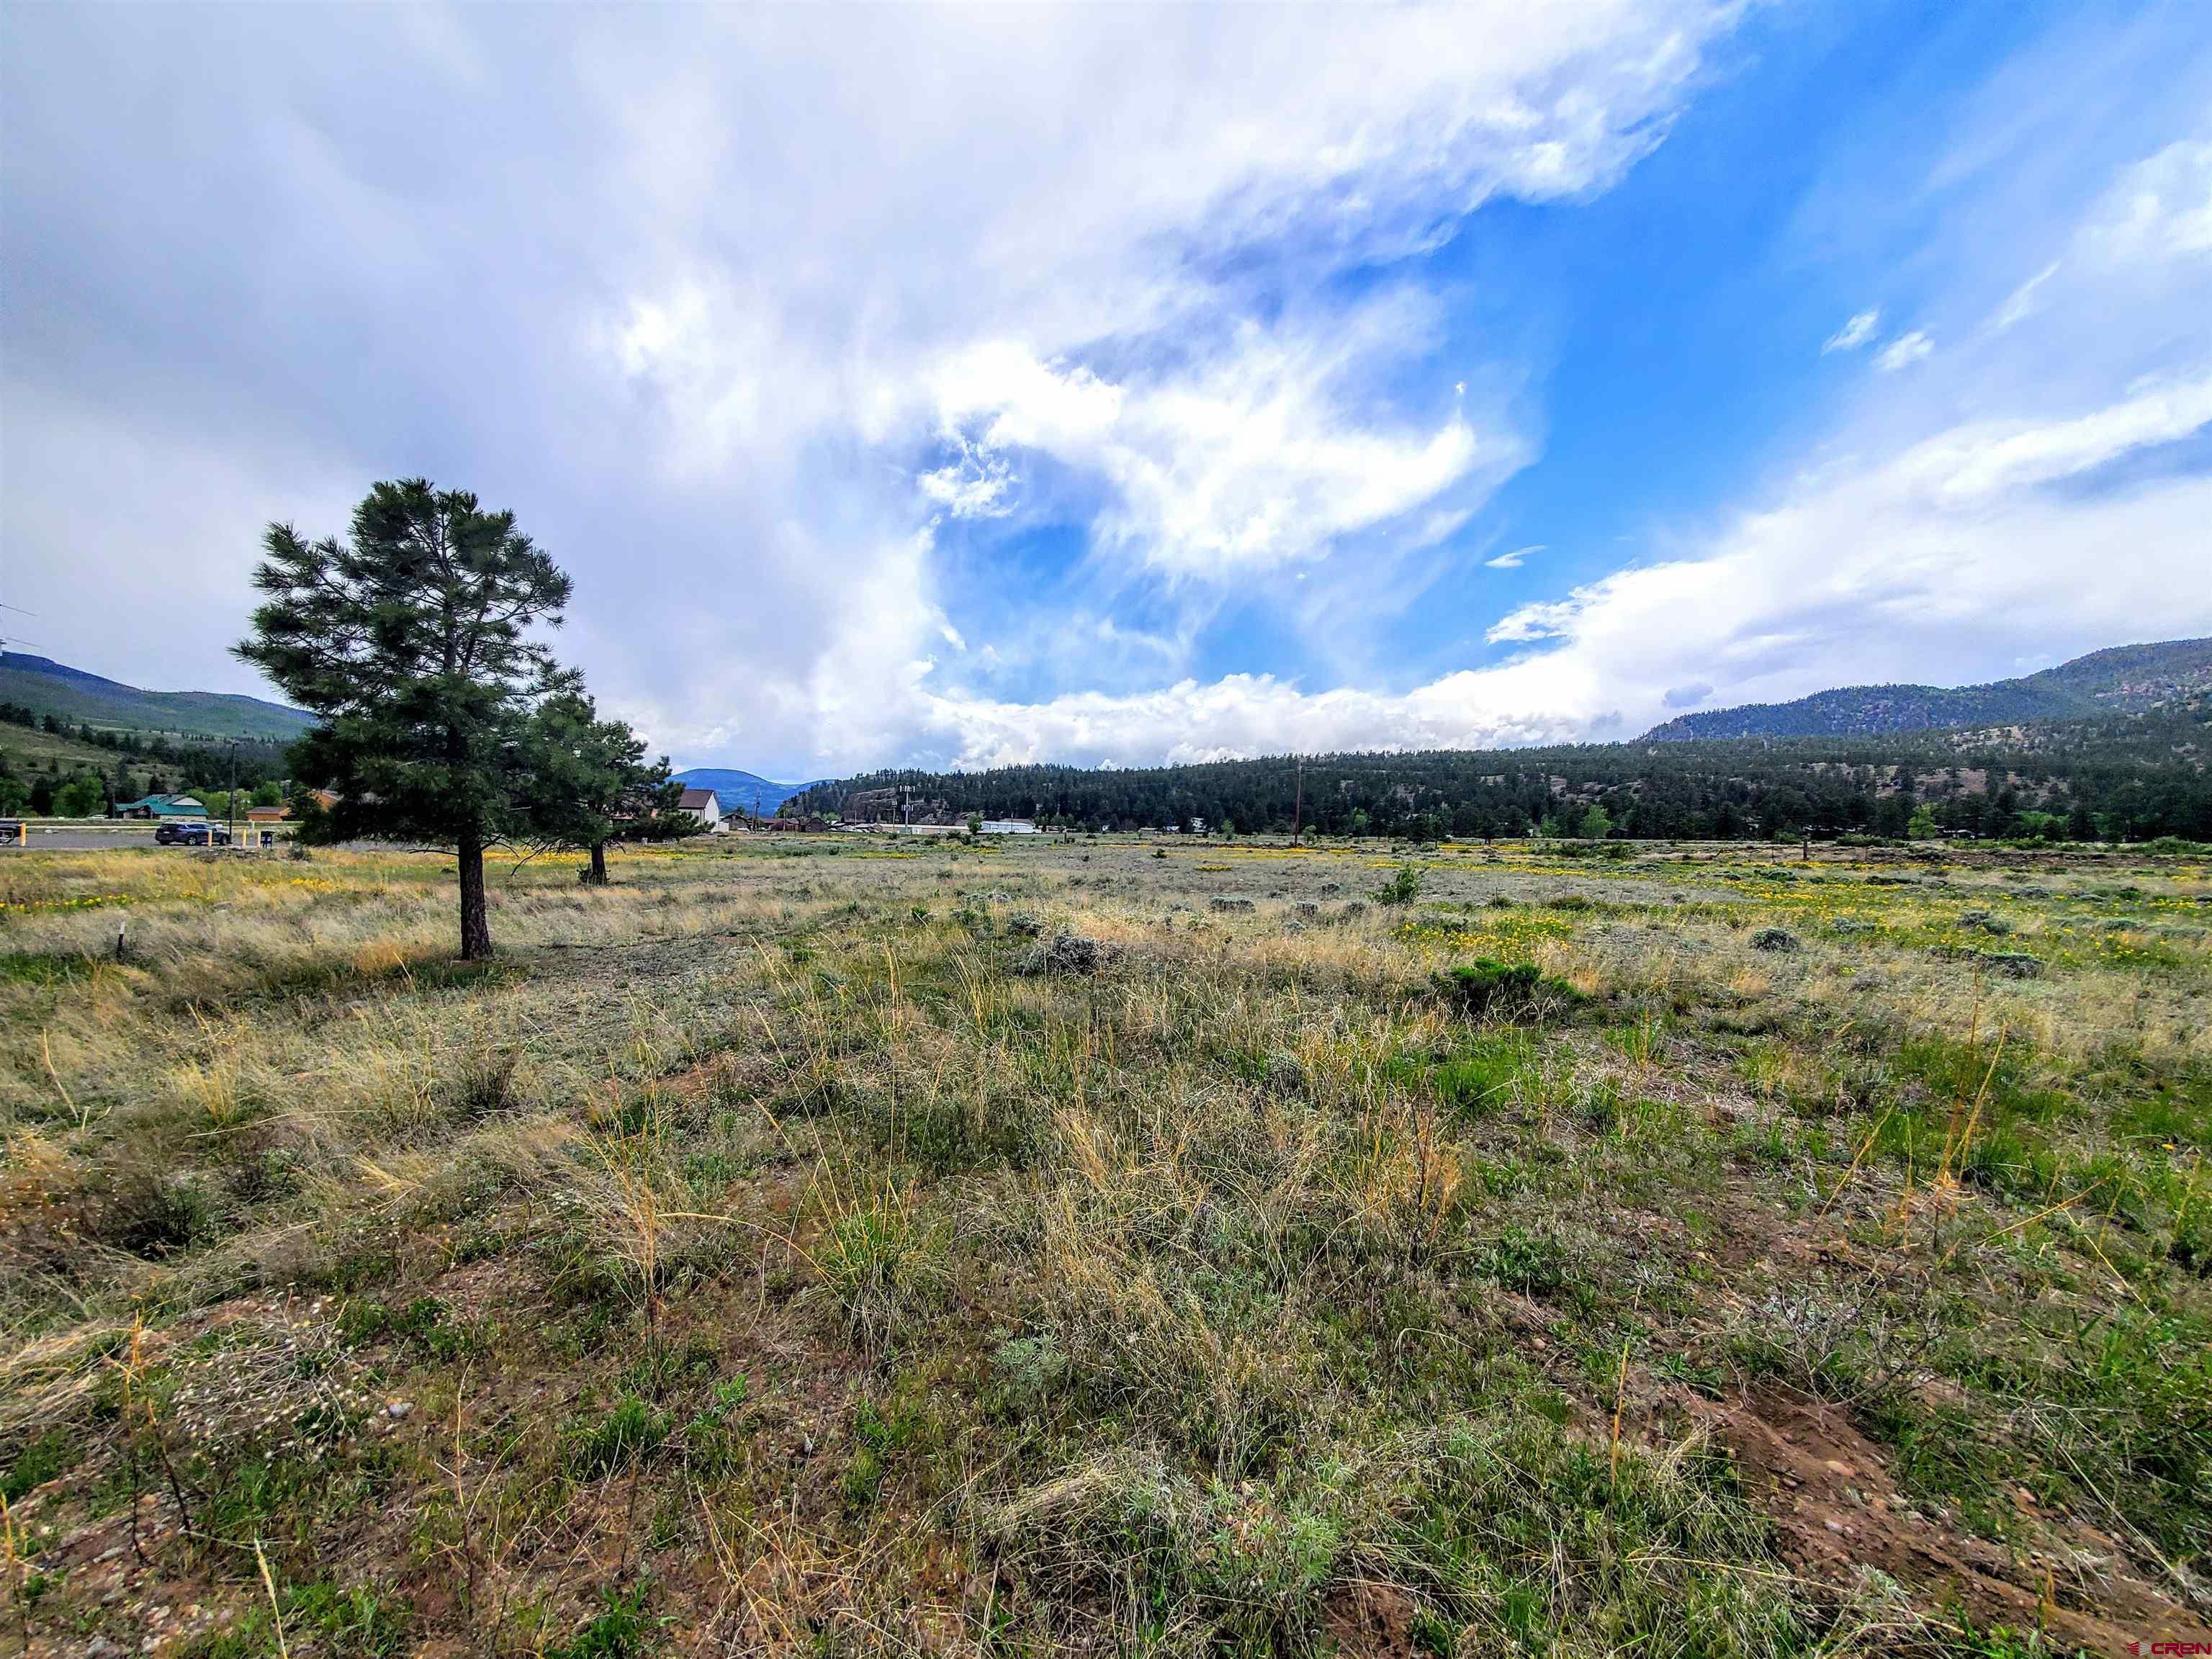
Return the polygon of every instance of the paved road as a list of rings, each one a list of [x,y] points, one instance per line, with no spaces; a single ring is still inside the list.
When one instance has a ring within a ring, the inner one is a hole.
[[[155,847],[155,843],[153,826],[110,830],[30,828],[27,843],[28,850],[99,850],[124,848]],[[9,842],[0,853],[18,850]]]
[[[30,826],[27,850],[77,851],[157,847],[155,827],[149,823],[112,827],[58,828]],[[238,830],[235,846],[258,848],[258,838],[242,823]],[[13,840],[0,843],[0,855],[19,850]],[[161,851],[183,853],[192,849],[178,844],[173,847],[160,847]],[[280,837],[277,845],[281,849],[286,842]]]

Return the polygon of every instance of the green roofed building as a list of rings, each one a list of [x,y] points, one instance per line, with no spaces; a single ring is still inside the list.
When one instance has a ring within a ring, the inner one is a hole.
[[[111,816],[145,819],[198,819],[206,817],[206,808],[201,801],[190,795],[152,794],[134,801],[118,804],[111,809]]]

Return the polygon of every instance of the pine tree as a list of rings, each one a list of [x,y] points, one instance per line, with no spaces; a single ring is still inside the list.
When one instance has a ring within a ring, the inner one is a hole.
[[[644,744],[624,721],[599,720],[589,696],[568,691],[544,700],[529,722],[524,742],[526,781],[522,799],[534,839],[543,843],[588,849],[591,861],[580,878],[586,885],[606,884],[605,846],[619,832],[646,840],[669,839],[702,829],[697,819],[678,810],[683,787],[671,781],[666,757],[650,766],[644,762]]]
[[[271,524],[254,583],[266,599],[252,615],[252,635],[234,648],[320,721],[293,750],[295,773],[338,793],[332,833],[424,841],[453,848],[459,865],[460,957],[470,961],[491,955],[483,864],[486,846],[523,827],[520,725],[542,700],[575,685],[531,629],[560,623],[571,583],[505,512],[483,512],[473,495],[412,479],[377,483],[353,513],[350,539],[305,540],[290,525]]]

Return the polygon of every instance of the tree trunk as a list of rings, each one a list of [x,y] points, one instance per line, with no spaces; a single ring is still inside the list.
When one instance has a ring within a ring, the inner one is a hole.
[[[583,884],[603,886],[608,883],[604,842],[593,843],[590,849],[590,864],[581,878]]]
[[[465,961],[487,960],[494,954],[489,930],[484,877],[483,842],[477,835],[465,835],[459,840],[458,854],[459,894],[460,957]]]

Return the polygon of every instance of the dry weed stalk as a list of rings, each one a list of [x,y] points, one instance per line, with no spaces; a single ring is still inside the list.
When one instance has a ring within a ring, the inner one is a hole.
[[[188,1557],[197,1560],[198,1551],[184,1487],[157,1411],[149,1379],[150,1363],[146,1346],[147,1328],[142,1310],[135,1318],[121,1358],[110,1357],[108,1363],[117,1368],[121,1381],[119,1410],[129,1449],[131,1540],[134,1554],[143,1565],[148,1564],[139,1524],[141,1425],[143,1441],[151,1444],[178,1514],[180,1533],[185,1540]]]

